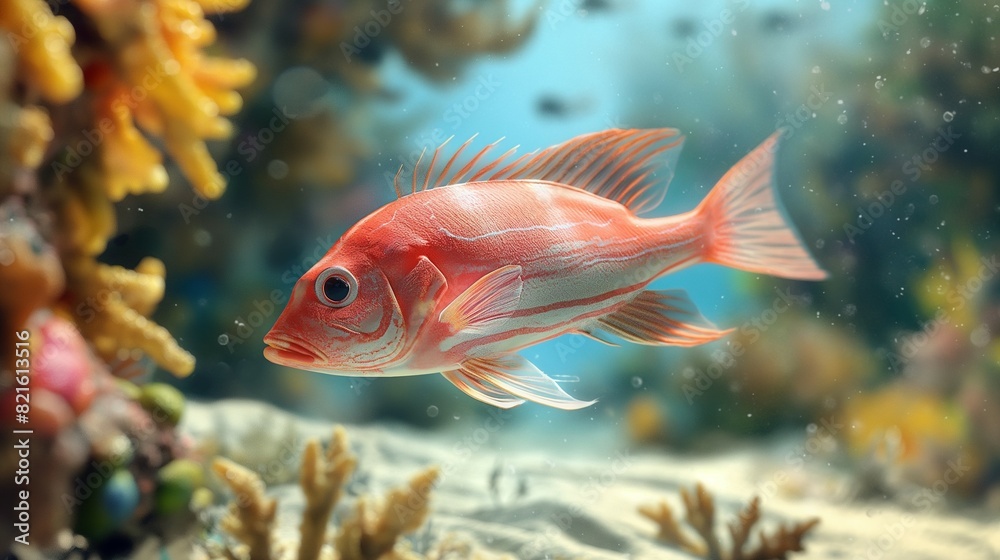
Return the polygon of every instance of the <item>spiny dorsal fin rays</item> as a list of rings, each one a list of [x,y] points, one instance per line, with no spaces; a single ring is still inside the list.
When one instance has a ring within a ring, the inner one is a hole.
[[[422,150],[414,166],[411,179],[411,190],[410,194],[416,194],[417,190],[416,182],[418,173],[417,172],[420,166],[420,164],[426,151],[426,147],[422,149]]]
[[[398,199],[403,197],[403,192],[399,185],[399,178],[405,166],[401,163],[393,179],[393,187],[396,194],[396,198]]]
[[[465,149],[479,134],[476,134],[466,140],[452,156],[438,175],[434,182],[435,185],[442,185],[441,180],[447,173],[456,160]],[[427,171],[427,175],[425,181],[425,191],[427,188],[427,182],[430,178],[433,168],[433,161]],[[443,148],[445,144],[453,138],[453,136],[435,150],[435,158],[438,152]]]
[[[493,171],[516,152],[517,147],[508,150],[473,174],[468,176],[479,163],[502,139],[488,145],[479,151],[451,177],[446,176],[476,136],[463,143],[434,177],[434,170],[442,150],[451,138],[436,148],[425,171],[421,166],[426,149],[422,151],[414,167],[410,193],[446,185],[484,180],[544,180],[572,186],[621,203],[636,214],[655,208],[662,200],[672,176],[683,138],[676,129],[613,129],[579,136],[552,147],[523,155],[498,170]],[[399,171],[394,182],[398,197],[402,191],[398,186]],[[424,178],[419,189],[417,177],[421,174]]]
[[[615,129],[579,136],[561,144],[520,158],[502,169],[484,178],[490,180],[514,180],[525,179],[546,180],[574,186],[621,203],[637,214],[655,208],[663,198],[670,180],[683,138],[676,129],[628,130]]]
[[[478,180],[485,175],[511,155],[514,154],[521,145],[515,145],[489,164],[468,179],[468,182],[473,182]],[[477,157],[478,158],[482,155],[484,155],[487,149],[491,148],[502,140],[502,138],[482,151]]]
[[[451,136],[435,149],[425,177],[423,185],[421,190],[427,190],[430,182],[432,172],[442,149],[455,137]],[[468,142],[468,140],[455,154],[449,161],[449,164],[462,150]],[[469,141],[473,140],[470,137]]]

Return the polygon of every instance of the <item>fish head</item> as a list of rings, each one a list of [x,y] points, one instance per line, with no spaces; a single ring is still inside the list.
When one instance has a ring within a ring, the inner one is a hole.
[[[402,348],[405,331],[401,310],[385,273],[377,261],[364,253],[336,246],[298,280],[284,310],[263,340],[268,345],[264,352],[265,357],[276,364],[323,373],[350,375],[379,372],[396,357]]]

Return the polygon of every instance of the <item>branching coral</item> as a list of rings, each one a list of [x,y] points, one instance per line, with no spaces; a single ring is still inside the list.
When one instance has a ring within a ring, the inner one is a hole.
[[[199,194],[208,199],[218,198],[225,185],[203,140],[226,138],[231,132],[231,125],[223,116],[239,111],[243,99],[232,89],[244,86],[254,78],[256,69],[246,60],[229,60],[204,56],[200,50],[215,40],[215,28],[205,19],[204,5],[192,0],[159,0],[155,2],[77,0],[78,5],[90,17],[112,55],[110,60],[96,62],[92,83],[87,84],[96,92],[98,124],[104,119],[110,130],[102,156],[106,179],[104,186],[109,197],[116,200],[129,193],[161,190],[166,184],[166,176],[155,151],[135,128],[136,123],[151,134],[162,137],[166,147]],[[239,0],[226,8],[241,9],[247,0]],[[209,8],[217,7],[214,2],[206,2]]]
[[[199,194],[206,199],[218,198],[225,184],[204,142],[229,136],[232,126],[224,117],[241,109],[243,99],[233,90],[253,80],[256,69],[247,61],[209,57],[202,52],[215,41],[215,30],[204,13],[242,9],[248,0],[73,0],[74,8],[57,17],[44,0],[13,0],[0,7],[0,26],[9,40],[10,52],[0,52],[5,68],[16,60],[19,72],[3,75],[0,86],[33,102],[39,96],[50,104],[71,104],[60,108],[3,102],[2,158],[14,169],[50,168],[37,180],[21,172],[4,178],[0,193],[38,194],[55,212],[54,242],[68,281],[60,304],[104,359],[112,359],[124,350],[140,349],[174,374],[185,375],[193,371],[193,357],[181,349],[167,331],[147,318],[163,295],[163,266],[156,260],[146,260],[134,271],[102,265],[95,260],[116,230],[113,202],[129,194],[163,191],[169,181],[160,152],[150,141],[158,137]],[[78,41],[74,29],[85,29]]]
[[[352,515],[344,522],[335,538],[327,539],[326,532],[330,517],[341,496],[342,489],[356,467],[356,458],[350,453],[345,431],[339,426],[334,429],[332,442],[324,455],[317,441],[309,441],[304,452],[300,480],[306,503],[300,528],[300,540],[297,547],[279,541],[275,536],[276,501],[265,496],[263,480],[253,472],[225,459],[216,459],[212,469],[224,479],[236,497],[222,523],[222,528],[243,544],[239,549],[226,549],[223,554],[231,558],[246,556],[253,560],[269,560],[273,558],[297,558],[301,560],[332,558],[339,560],[420,560],[424,558],[398,544],[400,537],[419,528],[428,516],[429,494],[438,476],[438,470],[432,467],[416,475],[406,487],[393,490],[380,504],[373,506],[363,498],[359,498]]]
[[[401,536],[417,529],[422,525],[428,514],[428,499],[430,491],[438,476],[438,468],[430,468],[412,478],[407,487],[393,490],[380,506],[371,506],[363,497],[359,498],[354,515],[345,522],[335,542],[341,560],[375,560],[408,557],[392,554],[396,543]]]
[[[213,464],[213,469],[227,484],[237,497],[231,504],[229,512],[222,520],[222,528],[246,545],[250,560],[270,560],[272,548],[272,534],[277,506],[276,500],[265,496],[263,481],[254,473],[248,469],[225,459],[219,457]]]
[[[75,38],[74,28],[66,18],[54,15],[45,0],[9,0],[0,12],[0,28],[4,29],[11,46],[19,53],[25,79],[30,85],[38,89],[45,98],[56,103],[68,102],[80,94],[83,82],[82,72],[74,60],[70,51]]]
[[[665,501],[658,504],[639,507],[639,512],[659,526],[657,538],[679,549],[710,560],[753,560],[786,559],[789,553],[804,551],[802,542],[805,535],[819,523],[818,518],[788,526],[781,525],[770,537],[762,530],[758,531],[758,544],[750,548],[751,532],[760,519],[759,497],[754,497],[742,511],[739,518],[728,524],[731,540],[730,547],[726,549],[715,531],[715,507],[713,498],[702,484],[697,484],[693,493],[682,488],[681,495],[685,509],[685,522],[697,533],[697,539],[680,525],[672,509]]]
[[[327,524],[334,506],[340,499],[343,486],[352,473],[356,465],[356,458],[348,452],[345,430],[341,427],[337,427],[334,432],[333,439],[324,458],[320,453],[319,443],[313,439],[307,443],[304,454],[300,482],[306,498],[306,506],[300,528],[301,540],[298,555],[299,560],[305,560],[318,557],[324,538]]]
[[[102,357],[111,362],[121,352],[127,353],[134,349],[141,350],[164,368],[178,375],[189,375],[194,367],[194,357],[181,348],[167,330],[146,318],[163,296],[165,271],[161,261],[148,257],[139,262],[135,270],[102,264],[82,256],[65,263],[73,301],[78,303],[73,309],[81,332],[88,338]]]

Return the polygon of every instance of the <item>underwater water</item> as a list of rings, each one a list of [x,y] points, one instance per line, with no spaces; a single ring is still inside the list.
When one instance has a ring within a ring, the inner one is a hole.
[[[12,558],[596,558],[826,558],[873,559],[1000,558],[1000,51],[996,4],[958,1],[812,2],[733,0],[688,5],[654,0],[63,0],[9,0],[0,9],[0,280],[0,354],[2,545]],[[553,157],[499,174],[491,186],[423,189],[424,177],[469,177],[574,139]],[[630,229],[638,201],[659,196],[641,214],[643,231]],[[492,167],[491,162],[516,145],[517,154]]]

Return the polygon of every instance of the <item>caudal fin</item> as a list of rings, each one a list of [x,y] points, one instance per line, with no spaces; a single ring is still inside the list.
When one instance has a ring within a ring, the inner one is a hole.
[[[749,271],[782,277],[807,280],[822,280],[828,276],[810,255],[794,230],[785,219],[776,199],[773,181],[774,154],[777,148],[779,134],[775,133],[736,164],[722,177],[696,211],[706,225],[707,247],[706,261]]]

